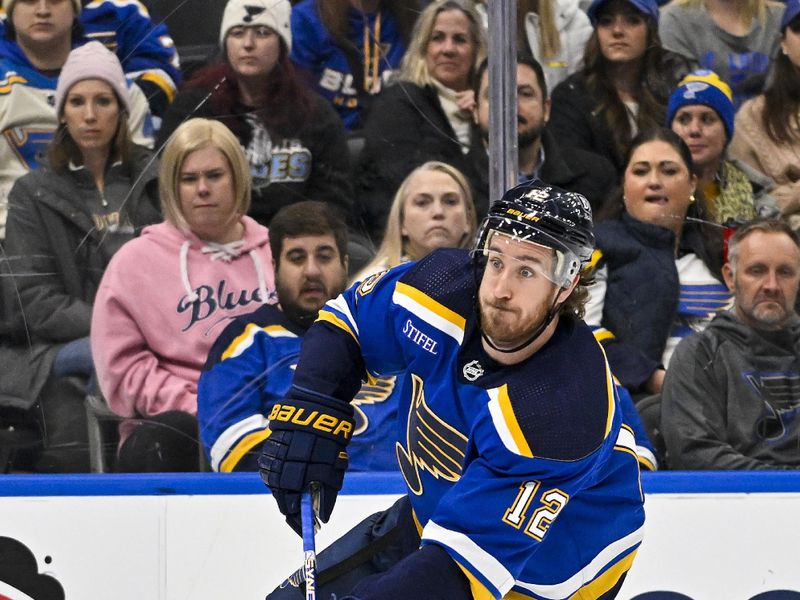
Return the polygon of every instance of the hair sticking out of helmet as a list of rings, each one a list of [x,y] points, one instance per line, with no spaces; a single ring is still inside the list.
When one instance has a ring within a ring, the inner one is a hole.
[[[594,247],[594,239],[590,204],[584,196],[547,185],[535,180],[512,188],[505,193],[501,199],[493,204],[479,229],[474,250],[476,257],[487,254],[496,235],[501,234],[516,240],[528,242],[553,249],[557,259],[549,273],[540,273],[562,288],[568,287],[579,273],[582,266],[590,260]]]

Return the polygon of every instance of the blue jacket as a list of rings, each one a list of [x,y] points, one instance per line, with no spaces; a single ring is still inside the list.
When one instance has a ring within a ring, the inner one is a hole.
[[[607,266],[608,277],[603,306],[602,327],[610,333],[602,340],[613,372],[625,386],[633,390],[639,389],[660,364],[668,339],[675,334],[679,311],[695,315],[681,296],[695,292],[694,282],[681,281],[676,264],[674,232],[665,228],[637,220],[624,212],[619,219],[602,222],[595,227],[596,247],[595,261],[598,267]],[[715,277],[719,277],[706,248],[706,243],[698,229],[691,225],[685,227],[681,237],[679,256],[692,253],[700,257]],[[705,303],[714,306],[720,294],[728,296],[721,283],[710,289],[701,289],[697,294],[706,294],[710,297]]]

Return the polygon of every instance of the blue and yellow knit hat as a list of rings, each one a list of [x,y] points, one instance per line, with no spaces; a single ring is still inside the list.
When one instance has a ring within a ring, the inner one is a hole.
[[[728,140],[732,139],[734,128],[734,117],[735,113],[731,88],[713,71],[705,70],[696,70],[684,77],[680,82],[669,98],[667,110],[667,127],[671,127],[675,115],[679,109],[685,106],[698,105],[708,106],[717,112],[724,125]]]

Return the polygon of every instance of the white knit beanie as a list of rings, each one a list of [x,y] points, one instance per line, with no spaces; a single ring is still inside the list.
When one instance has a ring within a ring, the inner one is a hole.
[[[220,45],[224,47],[225,37],[231,28],[239,26],[267,26],[276,32],[286,44],[287,50],[291,51],[292,39],[290,20],[291,16],[291,5],[289,0],[229,0],[224,10],[220,32]]]
[[[10,18],[16,0],[2,0],[2,6],[8,18]],[[75,11],[76,16],[80,14],[82,7],[81,0],[71,0]]]
[[[116,55],[110,51],[101,43],[97,41],[91,41],[71,51],[60,73],[56,88],[55,101],[56,114],[60,117],[67,94],[71,87],[79,81],[90,79],[100,79],[109,84],[114,91],[125,110],[131,114],[131,102],[126,78]]]

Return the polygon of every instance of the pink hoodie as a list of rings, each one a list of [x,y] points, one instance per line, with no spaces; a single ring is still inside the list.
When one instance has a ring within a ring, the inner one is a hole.
[[[224,246],[210,244],[165,222],[144,229],[141,236],[125,244],[114,256],[106,270],[94,303],[91,331],[91,347],[101,389],[111,409],[122,417],[150,416],[173,409],[197,414],[197,382],[211,346],[231,318],[254,310],[263,303],[274,303],[277,299],[267,228],[244,216],[245,233],[242,241]]]

